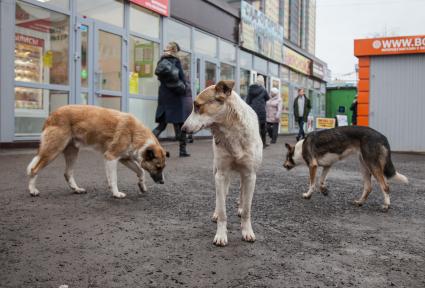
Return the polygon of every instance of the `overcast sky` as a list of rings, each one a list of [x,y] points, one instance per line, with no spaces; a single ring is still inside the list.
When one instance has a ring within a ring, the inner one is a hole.
[[[325,61],[332,72],[332,78],[355,79],[355,75],[343,75],[354,71],[354,66],[358,59],[353,56],[353,40],[357,38],[369,38],[377,36],[384,36],[425,35],[425,0],[317,0],[316,39],[316,56]]]

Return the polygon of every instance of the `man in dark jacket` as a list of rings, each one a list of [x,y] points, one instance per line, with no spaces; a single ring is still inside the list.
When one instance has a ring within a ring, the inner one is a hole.
[[[295,119],[299,126],[299,131],[297,137],[296,136],[297,141],[298,141],[305,138],[304,125],[305,122],[307,122],[307,118],[309,113],[310,113],[311,107],[311,103],[309,99],[305,96],[304,89],[300,88],[299,90],[298,88],[298,96],[295,98],[293,106]]]
[[[178,89],[170,86],[169,83],[171,77],[167,77],[158,75],[158,79],[160,83],[158,101],[158,105],[156,113],[156,121],[159,125],[152,131],[157,138],[165,130],[168,123],[172,123],[173,124],[176,137],[179,141],[179,153],[180,157],[187,157],[191,155],[186,152],[186,133],[181,130],[181,128],[187,116],[187,112],[185,108],[184,97],[185,99],[185,89]],[[181,63],[176,54],[181,50],[176,42],[170,42],[166,47],[162,56],[158,63],[158,65],[165,59],[169,61],[173,66],[173,69],[178,68],[178,81],[182,81],[184,86],[185,78]],[[174,82],[173,86],[178,86]]]
[[[269,95],[264,87],[264,77],[260,75],[256,78],[256,83],[251,85],[248,90],[248,93],[246,101],[248,105],[250,105],[256,113],[258,117],[260,134],[263,142],[263,147],[267,147],[266,140],[266,103],[269,99]]]
[[[357,125],[357,95],[356,95],[350,107],[350,109],[352,112],[352,125]]]

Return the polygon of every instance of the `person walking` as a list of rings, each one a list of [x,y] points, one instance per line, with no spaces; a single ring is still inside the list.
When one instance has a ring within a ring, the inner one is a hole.
[[[158,138],[161,133],[165,130],[168,123],[173,123],[176,138],[179,142],[179,157],[187,157],[191,155],[186,152],[186,133],[181,130],[181,128],[187,116],[187,113],[184,101],[186,93],[186,87],[184,74],[181,63],[177,55],[180,50],[179,45],[175,42],[169,42],[166,47],[163,54],[158,62],[155,72],[160,82],[158,99],[158,103],[155,119],[158,125],[153,131],[154,135]]]
[[[282,111],[282,100],[280,96],[280,92],[278,88],[273,87],[270,92],[271,97],[266,103],[266,112],[267,130],[268,134],[271,139],[271,144],[275,144],[277,139],[278,133],[278,129],[281,115]]]
[[[258,117],[260,134],[263,143],[263,147],[267,147],[266,140],[266,103],[269,99],[269,95],[264,87],[265,85],[263,76],[259,75],[256,80],[256,83],[249,86],[247,98],[246,103],[251,106],[256,113]]]
[[[357,125],[357,95],[356,95],[350,107],[350,109],[352,112],[352,125]]]
[[[297,141],[298,141],[305,138],[304,125],[305,122],[307,122],[307,118],[309,113],[310,113],[311,107],[311,103],[309,99],[305,96],[304,89],[300,88],[299,90],[298,88],[298,94],[294,101],[293,107],[294,111],[295,121],[298,123],[299,127],[299,131],[297,136],[296,137]]]

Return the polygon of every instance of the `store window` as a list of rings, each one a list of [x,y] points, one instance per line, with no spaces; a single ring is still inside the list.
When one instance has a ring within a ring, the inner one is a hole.
[[[194,35],[194,48],[195,52],[199,53],[215,58],[217,55],[217,38],[214,37],[204,33],[195,30]]]
[[[159,81],[154,73],[159,57],[159,44],[154,42],[133,36],[130,36],[130,53],[129,57],[130,61],[129,93],[132,94],[150,96],[154,96],[158,95]]]
[[[269,73],[272,75],[277,77],[279,74],[279,68],[278,64],[270,62],[269,63]]]
[[[98,61],[99,73],[95,76],[98,77],[97,84],[98,85],[97,89],[101,90],[118,91],[122,91],[121,87],[122,78],[121,80],[122,54],[122,40],[121,36],[111,33],[104,31],[99,31],[99,52]]]
[[[235,46],[230,43],[221,40],[219,41],[220,49],[220,59],[223,61],[234,63],[236,63],[236,50]]]
[[[240,60],[240,66],[243,67],[250,69],[252,68],[253,64],[252,56],[251,54],[244,51],[240,50],[239,56]]]
[[[16,7],[15,58],[15,81],[42,83],[65,85],[69,83],[68,71],[69,37],[69,17],[63,14],[55,12],[18,1]]]
[[[67,91],[60,91],[43,89],[22,87],[15,87],[15,136],[28,136],[40,134],[42,130],[43,124],[48,115],[60,107],[68,104],[68,100],[69,96]]]
[[[256,56],[254,56],[254,69],[263,72],[267,72],[267,62],[266,60]]]
[[[130,9],[130,30],[150,37],[155,38],[159,38],[160,22],[160,17],[156,14],[148,10],[136,5],[131,4]]]
[[[240,69],[240,96],[245,100],[248,94],[248,90],[250,82],[250,71],[245,69]]]
[[[175,21],[169,20],[167,22],[167,26],[165,31],[165,35],[166,43],[164,44],[174,41],[178,43],[181,49],[188,51],[192,50],[191,49],[191,29],[187,26],[181,24]]]
[[[97,100],[97,104],[98,106],[110,109],[114,109],[120,111],[121,111],[121,97],[106,95],[98,95]]]
[[[155,100],[148,100],[137,98],[129,98],[129,113],[133,114],[133,115],[137,118],[145,125],[150,129],[154,129],[156,125],[155,120],[155,116],[157,105],[157,101]]]
[[[64,9],[69,10],[69,0],[36,0],[37,1],[42,3],[46,3],[50,5],[59,7]]]
[[[235,67],[231,65],[223,63],[221,63],[220,68],[220,79],[223,80],[235,80]]]
[[[180,59],[183,71],[185,76],[185,80],[189,82],[190,84],[191,80],[191,54],[187,52],[181,51],[178,54],[179,59]]]
[[[290,81],[289,76],[289,68],[285,67],[286,66],[281,66],[280,71],[280,77],[282,81],[288,82]]]
[[[121,27],[125,26],[124,25],[124,5],[123,0],[89,0],[91,1],[83,0],[77,0],[77,13],[84,17],[91,18],[110,24]]]

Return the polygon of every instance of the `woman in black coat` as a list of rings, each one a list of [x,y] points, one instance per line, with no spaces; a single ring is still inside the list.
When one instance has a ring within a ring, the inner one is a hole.
[[[186,152],[186,133],[181,131],[182,126],[187,117],[187,112],[185,108],[184,97],[185,99],[185,89],[173,89],[169,87],[168,79],[164,78],[158,77],[160,83],[158,99],[158,105],[155,119],[158,124],[158,126],[152,131],[157,137],[165,130],[168,123],[172,123],[173,124],[176,137],[179,141],[179,151],[180,157],[187,157],[191,155]],[[181,63],[176,54],[181,50],[176,42],[170,42],[166,47],[162,56],[157,65],[165,58],[174,66],[178,69],[178,76],[179,80],[185,83],[185,78]]]
[[[251,85],[248,90],[248,93],[246,101],[248,105],[250,105],[256,113],[258,117],[260,134],[263,142],[264,147],[268,146],[266,143],[266,103],[269,99],[269,95],[264,87],[264,78],[260,74],[257,78],[256,83]]]

